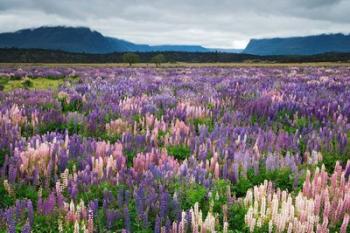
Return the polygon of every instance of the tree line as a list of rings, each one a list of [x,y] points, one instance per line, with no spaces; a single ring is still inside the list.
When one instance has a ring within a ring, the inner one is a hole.
[[[259,63],[263,62],[276,63],[290,63],[313,62],[350,62],[350,53],[329,53],[307,56],[260,56],[248,54],[223,53],[215,52],[139,52],[132,52],[122,53],[120,52],[105,54],[74,53],[55,50],[33,49],[25,49],[10,48],[6,49],[0,49],[0,63],[128,63],[130,66],[136,63],[153,63],[158,67],[165,63],[174,63],[178,62],[195,63],[226,63],[233,62],[237,63],[244,62]]]

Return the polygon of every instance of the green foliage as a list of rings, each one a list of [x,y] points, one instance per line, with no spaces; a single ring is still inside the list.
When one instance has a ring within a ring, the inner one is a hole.
[[[273,182],[276,187],[282,190],[287,190],[291,192],[292,191],[301,187],[302,183],[301,180],[298,184],[298,187],[294,187],[294,175],[292,171],[288,168],[284,168],[278,169],[272,171],[268,171],[263,167],[261,167],[258,175],[255,175],[253,168],[247,171],[247,177],[241,177],[237,183],[233,185],[233,190],[239,198],[240,197],[245,196],[248,189],[249,189],[264,182],[264,180],[268,180]]]
[[[49,80],[56,80],[65,79],[65,76],[46,76],[45,78]],[[40,79],[40,77],[32,77],[32,79]]]
[[[33,82],[28,78],[26,79],[23,81],[22,81],[21,85],[22,83],[23,88],[28,89],[34,86]]]
[[[16,198],[8,194],[8,192],[6,191],[2,180],[0,180],[1,184],[0,185],[0,194],[1,198],[0,205],[0,209],[4,209],[9,207],[13,205],[14,205]]]
[[[113,195],[116,196],[118,195],[118,191],[124,187],[121,185],[115,185],[110,183],[106,181],[107,182],[102,182],[98,184],[94,185],[86,186],[79,186],[80,191],[78,193],[77,200],[83,199],[82,200],[86,203],[87,203],[92,200],[98,200],[100,205],[101,203],[102,205],[103,197],[104,193],[107,191],[112,192]]]
[[[156,64],[157,68],[158,67],[163,63],[166,61],[164,60],[166,60],[164,55],[162,54],[158,54],[156,55],[151,58],[151,62],[155,64]]]
[[[77,163],[76,159],[69,159],[67,166],[67,170],[68,169],[70,173],[73,173],[74,168],[76,168]]]
[[[343,221],[343,219],[341,218],[335,223],[337,224],[329,224],[329,232],[333,233],[334,232],[342,232],[340,231]],[[348,233],[350,233],[350,228],[348,227],[347,227],[345,232]]]
[[[0,84],[4,85],[8,83],[9,82],[9,78],[7,77],[0,77]]]
[[[56,122],[52,121],[54,122],[43,123],[38,126],[38,131],[40,134],[44,134],[48,132],[54,132],[52,131],[60,132],[64,132],[65,128],[65,125],[60,122]]]
[[[229,214],[228,220],[230,229],[236,229],[240,230],[235,232],[239,233],[238,232],[244,233],[248,233],[249,231],[246,224],[245,223],[245,214],[247,213],[247,209],[242,205],[238,203],[235,203],[230,207],[228,212]]]
[[[209,110],[213,110],[215,107],[213,103],[209,103],[208,102],[207,107]]]
[[[8,153],[10,152],[8,148],[0,148],[0,167],[2,167],[4,163],[5,159],[5,156],[10,154]]]
[[[169,155],[173,156],[177,159],[180,160],[184,160],[190,156],[191,155],[191,151],[189,147],[188,146],[183,144],[178,144],[180,145],[171,145],[167,146],[167,151]]]
[[[35,205],[37,201],[38,196],[38,192],[35,186],[24,184],[16,184],[14,187],[16,198],[17,199],[30,199],[33,203],[33,205]],[[46,193],[44,191],[43,196],[44,196],[48,193]]]
[[[136,147],[132,149],[124,150],[123,152],[126,157],[127,161],[127,165],[128,167],[132,167],[133,165],[133,159],[137,154],[138,153],[144,152],[145,150],[145,148],[141,147]]]
[[[49,102],[45,103],[44,102],[41,106],[41,109],[45,111],[47,111],[53,109],[55,108],[53,107],[55,107],[53,103]]]
[[[254,229],[254,233],[264,233],[269,232],[269,228],[268,223],[264,223],[261,227],[257,227]]]
[[[109,123],[113,120],[118,119],[116,118],[120,118],[120,116],[112,112],[110,112],[106,113],[103,117],[104,124],[105,123]]]
[[[295,112],[289,110],[283,109],[277,113],[274,121],[273,122],[272,128],[277,132],[278,130],[282,130],[289,133],[289,134],[293,134],[303,129],[308,127],[310,124],[314,128],[319,128],[320,126],[320,122],[315,118],[308,118],[303,116],[299,116],[295,114]]]
[[[64,112],[81,112],[83,105],[83,103],[81,99],[77,99],[69,101],[69,102],[64,98],[62,99],[60,99],[61,104],[63,113]]]
[[[264,125],[266,123],[267,119],[267,117],[262,115],[254,114],[252,114],[250,120],[252,125],[258,124],[259,125]]]
[[[20,129],[21,129],[21,136],[27,138],[28,138],[32,137],[34,133],[34,129],[32,125],[33,124],[24,124],[26,125],[22,125]]]
[[[202,118],[198,118],[192,119],[191,118],[190,123],[194,125],[195,129],[195,130],[198,136],[199,132],[200,126],[205,126],[207,127],[209,132],[212,132],[214,128],[215,124],[213,118],[209,117],[206,117]]]
[[[255,185],[246,177],[240,177],[238,182],[237,183],[233,185],[233,187],[232,191],[237,194],[236,195],[236,196],[241,197],[245,196],[248,189],[252,188]]]
[[[137,154],[135,150],[126,150],[124,153],[127,159],[127,165],[128,167],[132,167],[133,163],[133,159],[136,155]]]
[[[68,131],[69,134],[79,134],[84,135],[85,129],[84,125],[83,125],[80,123],[76,122],[72,120],[71,120],[66,123],[65,127]]]
[[[142,116],[140,114],[136,114],[132,116],[132,120],[138,123],[140,123],[142,119]]]
[[[110,134],[104,133],[100,135],[100,138],[103,140],[108,141],[112,144],[113,144],[118,141],[121,140],[122,136],[119,134]]]
[[[32,232],[43,233],[50,233],[59,232],[58,229],[58,216],[52,215],[36,215],[34,219],[33,227],[32,228]],[[65,231],[68,232],[70,231]]]
[[[326,169],[329,174],[333,173],[336,162],[339,161],[344,164],[345,163],[346,163],[348,156],[342,155],[334,151],[323,151],[322,154],[323,159],[322,162],[325,166]]]
[[[130,66],[135,63],[138,63],[139,61],[139,55],[138,55],[134,53],[126,53],[124,54],[123,54],[122,58],[123,62],[130,64],[128,65]]]
[[[135,201],[133,200],[131,200],[128,207],[129,209],[130,218],[131,222],[131,232],[144,233],[151,233],[153,232],[152,228],[155,226],[152,226],[149,222],[147,227],[145,227],[143,225],[143,221],[138,217],[136,208]],[[155,216],[150,216],[149,221],[154,222],[155,220]],[[121,226],[117,229],[119,229],[123,228],[123,222],[120,222],[122,223],[118,225]]]
[[[158,146],[161,147],[163,147],[164,143],[164,137],[169,133],[161,130],[159,130],[158,133],[157,138],[158,142]]]
[[[11,77],[10,79],[6,78],[0,77],[0,85],[3,85],[3,91],[11,91],[18,88],[36,89],[43,90],[48,89],[57,90],[59,86],[63,84],[64,83],[64,79],[52,79],[43,77],[39,77],[34,79],[32,78],[28,78],[24,80],[23,81],[21,77],[15,78]]]
[[[277,112],[274,120],[272,124],[272,127],[276,133],[277,132],[280,130],[283,130],[289,133],[295,133],[297,129],[293,126],[293,122],[294,112],[291,111],[287,109],[282,109]]]
[[[337,161],[338,161],[343,165],[345,165],[348,159],[350,159],[350,146],[348,143],[347,147],[344,152],[340,151],[338,141],[336,137],[328,143],[330,143],[330,144],[327,148],[327,145],[325,148],[321,149],[321,151],[323,158],[322,162],[325,166],[326,169],[328,173],[333,173],[334,168]],[[350,142],[350,135],[348,135],[348,139]]]
[[[9,78],[7,77],[0,77],[0,91],[6,90],[5,89],[5,87],[8,82],[9,82]]]
[[[263,177],[264,179],[272,181],[275,185],[276,187],[281,189],[282,190],[287,190],[291,192],[294,188],[294,179],[293,172],[288,168],[282,168],[272,171],[260,170],[260,174],[256,177]],[[257,176],[251,175],[251,180],[253,176],[255,177]],[[255,179],[259,182],[261,180],[257,179]]]
[[[222,206],[225,204],[227,204],[227,192],[228,186],[229,188],[231,184],[229,181],[221,179],[219,179],[214,182],[212,190],[211,189],[212,195],[209,201],[212,201],[213,205],[213,211],[216,213],[221,213],[222,211]]]
[[[164,114],[164,109],[161,107],[160,107],[155,114],[156,117],[159,121],[161,118]]]
[[[304,138],[302,137],[300,137],[299,142],[299,146],[298,144],[299,148],[299,151],[302,156],[304,154],[306,150],[306,146],[307,146]]]
[[[181,186],[180,185],[180,189],[178,193],[181,200],[181,207],[183,210],[187,210],[194,206],[194,205],[197,201],[201,207],[202,211],[204,209],[208,209],[208,202],[205,202],[206,194],[207,193],[206,188],[202,185],[196,183],[193,183],[189,184],[185,184]]]

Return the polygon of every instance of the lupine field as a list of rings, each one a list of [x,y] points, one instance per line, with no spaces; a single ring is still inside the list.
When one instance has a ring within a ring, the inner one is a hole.
[[[105,232],[206,233],[215,232],[230,233],[251,232],[304,233],[350,232],[350,160],[350,67],[279,67],[141,68],[73,67],[0,68],[0,182],[0,232],[67,232],[82,233]]]

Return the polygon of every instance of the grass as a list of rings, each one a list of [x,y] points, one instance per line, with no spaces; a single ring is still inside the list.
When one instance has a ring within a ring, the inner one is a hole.
[[[60,85],[64,83],[64,79],[58,79],[40,78],[36,78],[34,79],[30,79],[32,85],[28,88],[31,89],[43,90],[48,89],[57,90]],[[23,84],[23,80],[10,80],[6,78],[0,77],[0,84],[3,85],[4,89],[3,91],[9,91],[20,88],[24,88]]]

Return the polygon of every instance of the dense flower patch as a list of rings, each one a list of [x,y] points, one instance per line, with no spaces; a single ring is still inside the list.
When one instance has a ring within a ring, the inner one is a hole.
[[[59,89],[39,90],[30,86],[0,92],[0,232],[154,232],[158,233],[213,232],[350,232],[350,161],[350,67],[325,68],[317,67],[241,68],[174,68],[170,69],[126,68],[38,68],[26,69],[0,69],[0,76],[9,80],[37,80],[41,77],[51,80],[60,80]]]

